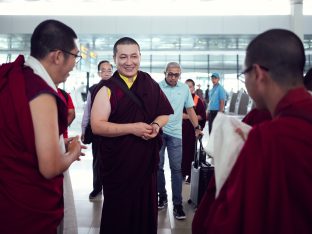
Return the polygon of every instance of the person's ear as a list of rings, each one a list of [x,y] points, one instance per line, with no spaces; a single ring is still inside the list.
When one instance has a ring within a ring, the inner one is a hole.
[[[116,67],[117,67],[116,58],[115,54],[113,57],[113,61],[114,61]]]
[[[270,77],[268,76],[268,72],[260,67],[258,64],[254,64],[254,77],[258,91],[264,94],[265,94],[270,86]]]
[[[256,76],[256,80],[260,82],[266,82],[268,78],[268,71],[267,71],[264,69],[258,64],[254,64],[253,67],[254,67],[254,71]]]
[[[58,50],[56,50],[51,52],[50,51],[49,57],[51,61],[52,62],[56,64],[60,64],[63,59],[63,55],[62,51]]]

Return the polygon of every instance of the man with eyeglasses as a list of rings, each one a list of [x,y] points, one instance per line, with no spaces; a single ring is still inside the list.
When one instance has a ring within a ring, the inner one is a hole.
[[[209,133],[210,134],[212,129],[213,123],[214,120],[218,113],[219,112],[224,112],[225,103],[226,99],[226,93],[223,87],[219,82],[220,81],[220,77],[219,73],[214,72],[211,76],[211,80],[213,85],[213,87],[209,93],[209,102],[207,110],[208,119]]]
[[[96,152],[97,148],[96,141],[92,141],[92,149],[93,161],[92,165],[93,169],[93,189],[89,195],[89,198],[91,201],[95,199],[100,195],[102,194],[102,189],[101,174],[99,162],[98,158],[96,156]],[[90,120],[91,104],[91,97],[97,85],[98,84],[93,84],[89,89],[82,119],[81,127],[82,131],[81,138],[82,142],[85,143],[84,140],[85,131],[88,124]],[[112,76],[113,70],[113,66],[110,62],[106,60],[103,60],[98,63],[98,74],[102,81],[103,80],[107,80]]]
[[[72,190],[68,169],[73,162],[80,159],[82,146],[80,144],[78,136],[64,141],[63,134],[67,127],[67,105],[58,95],[56,84],[64,82],[75,65],[79,52],[79,48],[76,42],[78,36],[71,28],[61,22],[54,20],[46,20],[39,24],[35,29],[31,37],[30,57],[25,61],[22,55],[18,56],[15,62],[2,65],[0,69],[0,107],[1,113],[0,124],[1,128],[0,135],[0,211],[0,233],[78,233]]]
[[[170,103],[174,110],[174,114],[170,115],[168,123],[163,128],[162,140],[163,144],[159,153],[160,155],[160,159],[158,173],[158,181],[157,183],[159,200],[158,201],[158,209],[162,209],[168,204],[167,192],[165,186],[166,182],[164,172],[165,149],[167,149],[170,166],[172,182],[172,198],[174,209],[173,208],[174,217],[179,220],[182,220],[186,218],[182,203],[182,185],[183,181],[181,168],[182,158],[182,129],[183,109],[184,107],[194,128],[196,137],[201,133],[201,126],[199,125],[197,116],[194,110],[194,103],[192,95],[187,85],[179,81],[182,70],[180,64],[173,62],[167,64],[164,74],[165,74],[165,79],[158,84],[166,95]]]
[[[266,109],[270,112],[272,119],[253,126],[248,135],[229,176],[226,180],[217,198],[213,190],[208,190],[195,214],[192,226],[194,234],[221,233],[246,234],[279,233],[287,234],[300,233],[312,233],[312,204],[311,200],[312,194],[311,178],[312,174],[312,97],[303,85],[303,74],[306,58],[302,41],[295,33],[284,29],[272,29],[262,33],[253,39],[247,47],[245,62],[245,85],[250,96],[254,101],[258,110]]]

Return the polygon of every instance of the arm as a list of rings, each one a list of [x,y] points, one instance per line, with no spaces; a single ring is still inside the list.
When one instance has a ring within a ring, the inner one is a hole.
[[[187,113],[191,122],[194,127],[198,126],[198,119],[193,107],[189,107],[191,108],[186,108]]]
[[[62,154],[60,150],[59,139],[59,134],[57,108],[56,102],[55,98],[51,95],[47,94],[41,94],[30,102],[30,109],[33,122],[35,138],[36,151],[38,159],[39,169],[40,173],[46,178],[49,179],[54,177],[64,172],[75,160],[79,160],[79,157],[81,153],[81,147],[78,138],[74,138],[71,142],[68,147],[68,152]]]
[[[150,125],[142,122],[122,124],[113,123],[108,121],[111,111],[111,107],[107,87],[103,86],[99,91],[96,96],[91,111],[91,125],[93,133],[98,135],[110,137],[120,136],[125,135],[132,134],[141,137],[145,134],[151,134],[154,128]]]
[[[72,101],[70,94],[68,92],[68,105],[67,103],[68,109],[68,125],[69,127],[75,118],[75,108]]]
[[[82,137],[83,138],[84,133],[90,119],[91,103],[91,96],[90,92],[88,92],[87,97],[87,99],[83,114],[81,126],[82,134],[81,133]]]
[[[159,132],[160,128],[161,128],[165,125],[166,125],[169,119],[169,116],[167,115],[162,115],[155,118],[155,120],[150,124],[152,127],[152,132],[149,134],[145,134],[143,135],[143,139],[147,140],[152,138],[156,137]]]
[[[224,100],[220,100],[219,111],[220,112],[224,112],[225,102]]]
[[[219,86],[218,93],[219,91],[219,112],[224,112],[225,108],[226,92],[222,86]]]
[[[68,109],[68,125],[69,127],[75,118],[75,109]]]
[[[189,119],[189,115],[185,113],[183,113],[183,119]],[[197,115],[198,121],[202,120],[203,119],[201,115]]]
[[[167,115],[161,115],[157,117],[156,117],[154,121],[153,122],[158,124],[161,129],[164,125],[166,125],[169,119],[169,116]]]
[[[194,128],[198,126],[199,126],[198,119],[193,107],[189,107],[191,108],[186,108],[186,110],[188,114],[190,120]],[[195,135],[198,136],[200,134],[202,134],[201,129],[195,129]]]

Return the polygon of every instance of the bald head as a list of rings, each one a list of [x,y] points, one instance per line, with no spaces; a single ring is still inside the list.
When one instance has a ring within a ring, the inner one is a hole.
[[[279,29],[272,29],[260,34],[250,42],[247,48],[245,62],[245,66],[249,67],[254,64],[258,64],[268,69],[272,79],[278,84],[285,87],[291,87],[302,83],[302,79],[305,62],[305,56],[303,44],[298,36],[289,30]]]

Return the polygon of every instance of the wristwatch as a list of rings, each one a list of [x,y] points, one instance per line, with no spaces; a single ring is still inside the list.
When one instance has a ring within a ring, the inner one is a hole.
[[[198,126],[194,127],[195,130],[202,130],[200,125],[196,125]]]

